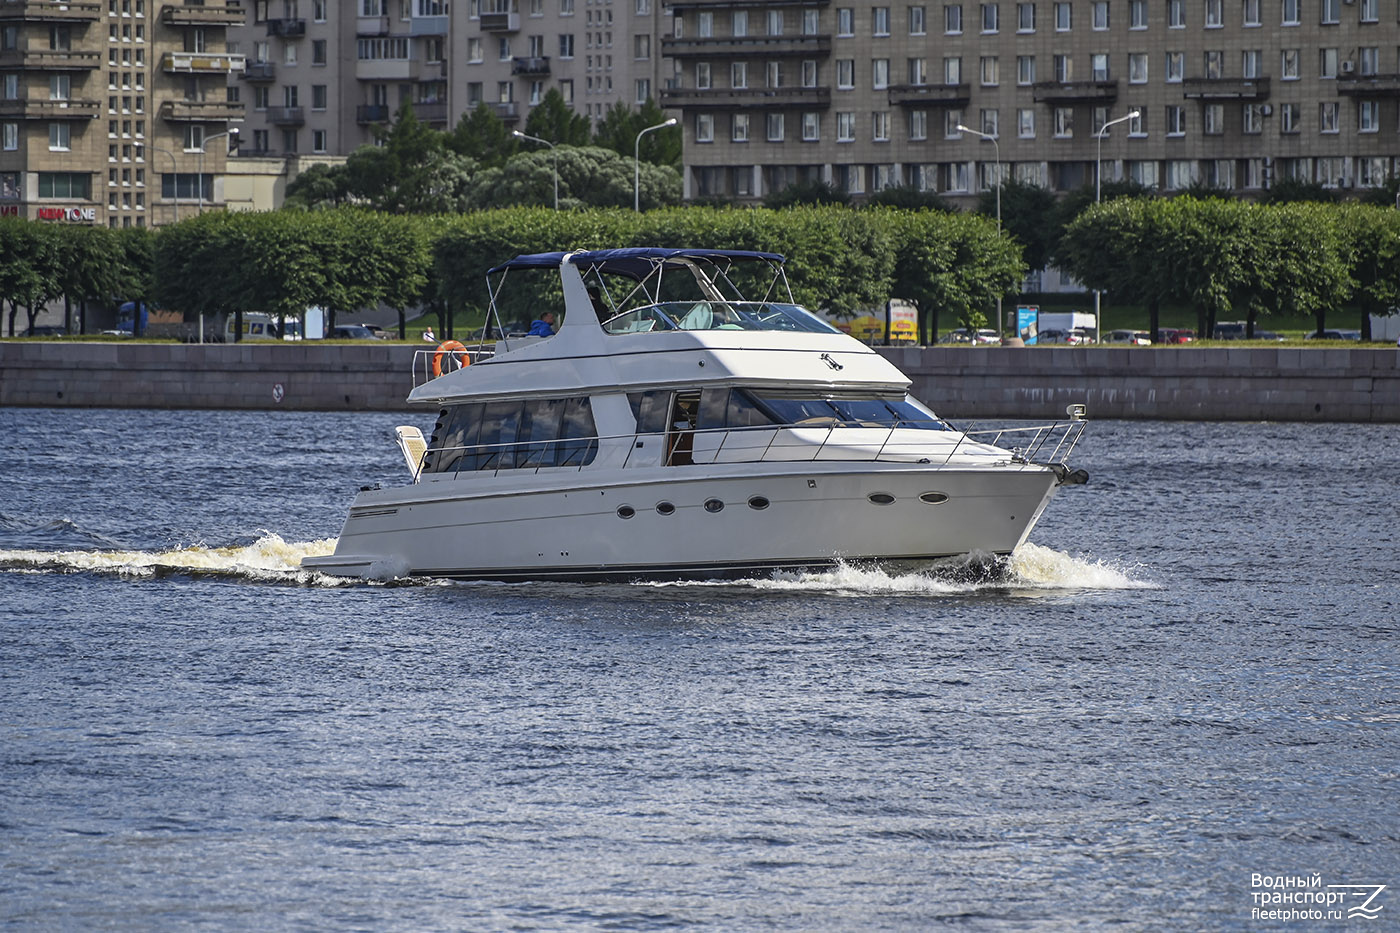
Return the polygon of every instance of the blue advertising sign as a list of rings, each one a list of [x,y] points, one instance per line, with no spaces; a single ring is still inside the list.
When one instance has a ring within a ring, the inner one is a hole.
[[[1039,306],[1017,306],[1017,333],[1027,346],[1036,344],[1038,335],[1038,322]]]

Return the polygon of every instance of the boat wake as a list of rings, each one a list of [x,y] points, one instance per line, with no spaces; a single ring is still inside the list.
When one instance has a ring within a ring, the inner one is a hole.
[[[779,575],[769,579],[748,581],[756,588],[769,589],[821,590],[846,595],[955,595],[988,592],[1027,596],[1047,595],[1060,592],[1094,590],[1158,589],[1159,585],[1141,577],[1142,568],[1074,556],[1039,545],[1025,543],[1008,558],[989,560],[969,557],[940,563],[917,571],[898,573],[875,567],[842,564],[826,572]]]
[[[0,549],[0,572],[25,573],[94,573],[135,579],[174,577],[219,577],[252,582],[317,586],[336,586],[361,583],[303,570],[300,565],[302,557],[330,554],[336,544],[334,539],[289,544],[275,533],[265,533],[250,543],[224,546],[193,545],[164,551],[125,550],[117,549],[77,550]]]

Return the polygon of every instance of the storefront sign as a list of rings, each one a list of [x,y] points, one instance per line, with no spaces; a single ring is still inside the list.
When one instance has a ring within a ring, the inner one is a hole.
[[[77,207],[41,207],[36,209],[36,219],[73,223],[82,222],[96,222],[96,208],[90,207],[81,208]]]

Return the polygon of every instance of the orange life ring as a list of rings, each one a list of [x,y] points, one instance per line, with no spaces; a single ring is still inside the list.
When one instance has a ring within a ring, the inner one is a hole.
[[[462,368],[470,364],[470,358],[463,344],[455,340],[448,340],[441,343],[437,348],[432,360],[432,370],[435,378],[442,375],[443,357],[449,353],[458,354],[458,359]]]

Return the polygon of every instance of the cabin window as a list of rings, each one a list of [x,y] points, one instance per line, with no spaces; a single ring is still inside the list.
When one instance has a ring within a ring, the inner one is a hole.
[[[597,451],[597,433],[588,398],[576,397],[466,404],[442,410],[436,424],[425,460],[423,473],[433,473],[551,467],[578,467],[592,463]]]
[[[773,424],[773,420],[760,409],[743,389],[713,388],[702,391],[698,423],[700,429],[754,427]]]
[[[869,427],[943,430],[947,427],[930,411],[908,396],[901,398],[854,394],[824,394],[819,397],[804,393],[781,393],[769,391],[750,393],[758,408],[776,423],[793,425],[808,424],[845,427]]]

